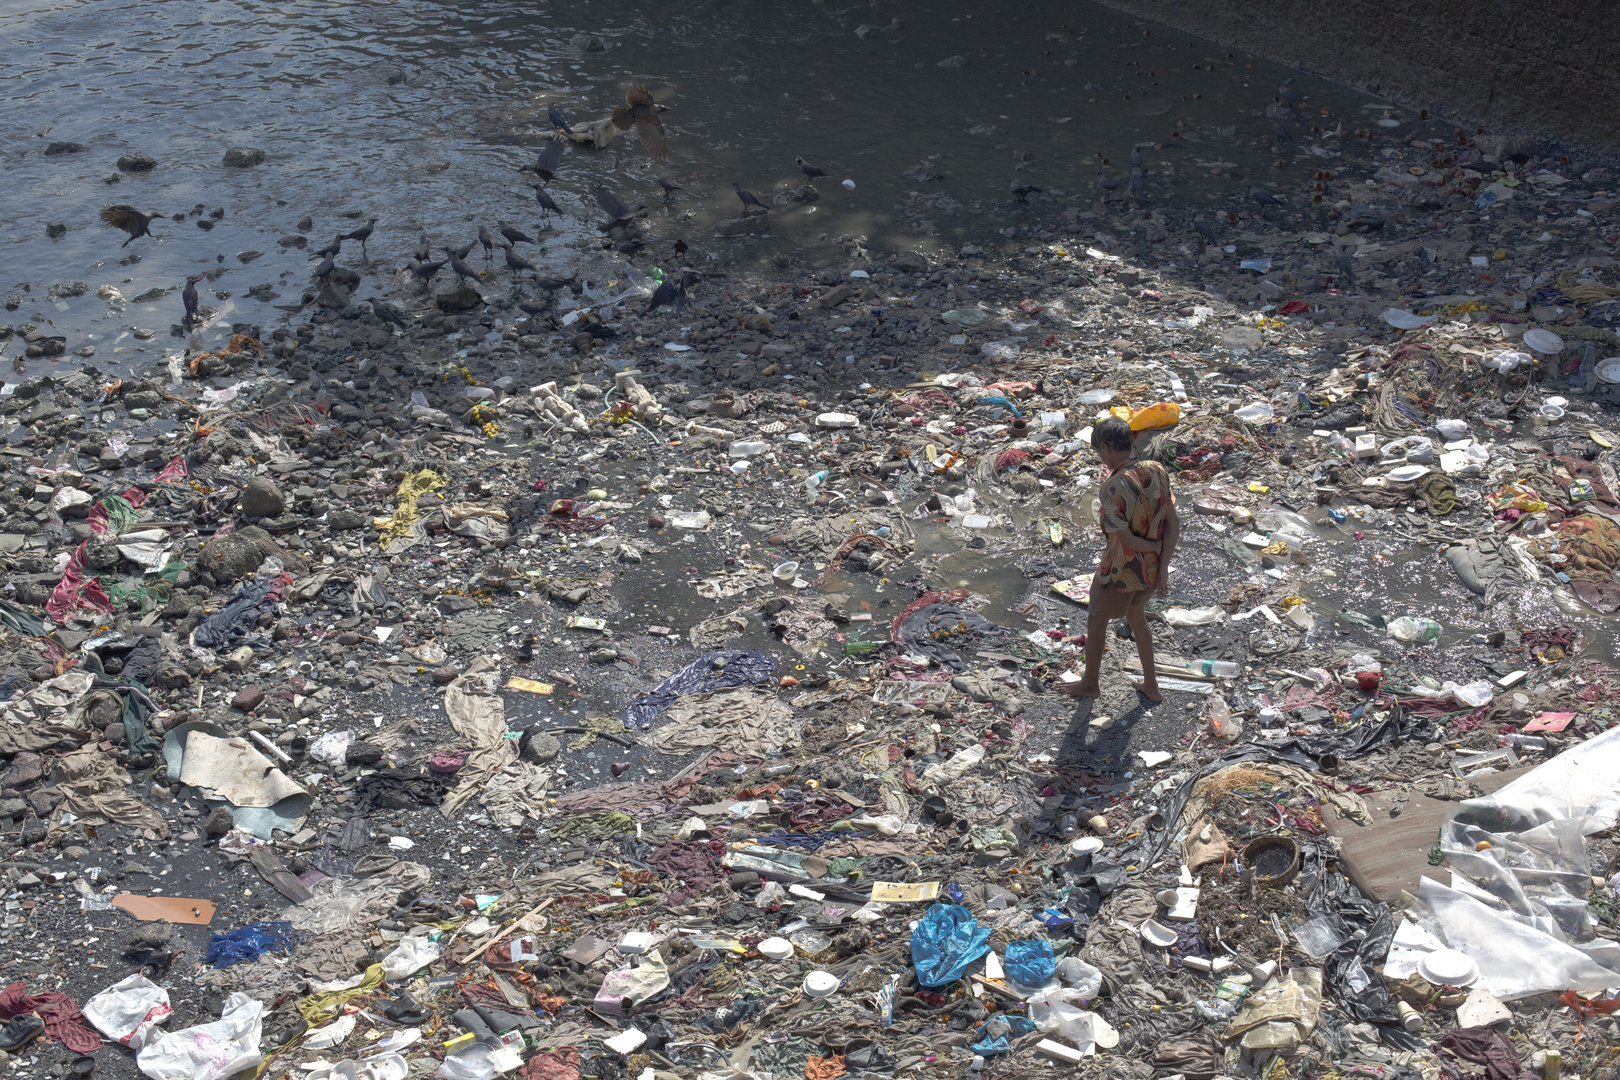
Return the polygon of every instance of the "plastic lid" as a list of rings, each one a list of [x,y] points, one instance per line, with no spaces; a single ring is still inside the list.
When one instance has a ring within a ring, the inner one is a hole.
[[[1535,328],[1524,332],[1523,343],[1530,348],[1538,352],[1552,354],[1561,352],[1564,346],[1562,338],[1558,335],[1545,329]]]
[[[1096,853],[1104,847],[1104,842],[1101,837],[1087,836],[1074,840],[1070,846],[1071,854],[1077,856]]]
[[[1430,953],[1419,962],[1418,971],[1425,979],[1437,985],[1466,986],[1477,980],[1479,973],[1478,965],[1467,955],[1457,950],[1441,949]]]
[[[838,987],[840,981],[837,976],[825,971],[811,971],[805,978],[803,984],[803,989],[805,993],[814,998],[823,998],[832,994]]]
[[[787,939],[773,936],[758,942],[758,950],[765,957],[775,960],[783,960],[792,956],[794,952],[794,946]]]

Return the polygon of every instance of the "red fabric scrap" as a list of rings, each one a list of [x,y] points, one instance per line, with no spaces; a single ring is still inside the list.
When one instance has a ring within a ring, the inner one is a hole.
[[[61,623],[73,612],[82,608],[90,608],[111,614],[114,609],[113,603],[96,578],[86,578],[84,574],[84,554],[88,540],[75,550],[63,572],[63,576],[46,605],[46,609],[54,621]]]
[[[1291,300],[1280,308],[1280,313],[1284,315],[1302,314],[1311,312],[1311,306],[1307,303],[1297,300]]]
[[[1027,452],[1019,449],[1008,449],[997,455],[994,465],[996,471],[1001,472],[1030,460],[1031,455]]]

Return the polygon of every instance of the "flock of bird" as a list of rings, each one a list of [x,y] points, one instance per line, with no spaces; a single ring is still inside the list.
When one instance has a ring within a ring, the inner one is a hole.
[[[534,286],[549,294],[576,282],[577,275],[564,279],[544,276],[535,264],[517,253],[516,244],[538,242],[500,219],[496,228],[504,243],[498,243],[485,226],[479,225],[476,239],[458,248],[442,245],[443,259],[432,260],[433,248],[425,232],[402,273],[426,286],[446,267],[461,281],[481,278],[481,273],[466,261],[475,246],[483,246],[486,266],[493,264],[495,246],[503,248],[504,260],[517,285],[523,271],[532,272]],[[627,90],[624,104],[613,109],[609,119],[617,131],[633,131],[653,161],[667,161],[670,148],[660,115],[669,107],[657,102],[645,85],[637,83]],[[554,103],[547,108],[553,135],[539,151],[535,162],[518,170],[540,178],[531,183],[544,225],[552,215],[567,216],[547,188],[562,166],[565,143],[576,131]],[[335,235],[331,243],[311,253],[320,258],[313,271],[314,279],[324,283],[334,274],[344,241],[359,241],[363,260],[368,258],[366,244],[380,219],[373,217],[358,229]],[[115,204],[101,210],[100,220],[129,234],[122,247],[143,236],[159,240],[149,226],[164,215],[144,213],[130,204]],[[629,205],[615,193],[599,186],[592,193],[607,218],[596,227],[606,235],[626,225],[649,209],[645,204]],[[699,276],[684,270],[676,278],[664,281],[652,294],[647,312],[668,304],[680,309],[688,288]],[[1138,200],[1146,197],[1146,174],[1140,148],[1132,148],[1127,185]],[[199,297],[195,285],[207,275],[188,276],[182,294],[187,332],[197,319]],[[378,298],[367,299],[377,317],[403,329],[408,321],[400,310]],[[730,182],[745,212],[769,212],[766,204],[735,180]],[[1029,196],[1044,190],[1015,177],[1008,188],[1016,203],[1027,208]],[[1290,110],[1304,101],[1290,77],[1279,89],[1277,100]],[[1264,206],[1289,204],[1261,186],[1250,186],[1247,197]],[[1217,243],[1214,225],[1201,214],[1194,217],[1193,229],[1206,243]],[[808,184],[829,174],[799,156],[793,160]],[[663,175],[654,175],[666,206],[682,187]],[[612,246],[623,255],[634,255],[645,244],[626,236]],[[1272,135],[1279,143],[1292,141],[1292,134],[1279,118],[1273,118]],[[1097,182],[1106,192],[1117,191],[1121,180],[1098,173]],[[1341,252],[1335,260],[1339,271],[1354,283],[1350,260]],[[545,313],[547,307],[521,300],[518,307],[533,316]],[[684,254],[686,244],[677,241],[676,254]]]

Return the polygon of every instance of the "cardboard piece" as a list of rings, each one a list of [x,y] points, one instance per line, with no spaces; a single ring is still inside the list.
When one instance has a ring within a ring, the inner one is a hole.
[[[216,903],[210,900],[163,896],[146,896],[134,894],[118,894],[111,899],[112,906],[126,911],[141,921],[163,921],[177,924],[200,925],[210,925],[216,910]]]

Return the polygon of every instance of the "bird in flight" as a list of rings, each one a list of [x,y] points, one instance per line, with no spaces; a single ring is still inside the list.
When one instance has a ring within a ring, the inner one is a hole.
[[[158,214],[145,214],[133,206],[126,204],[117,204],[101,209],[100,219],[108,225],[126,232],[129,236],[121,247],[142,236],[150,236],[154,239],[162,239],[149,232],[149,224],[164,215]]]
[[[626,92],[625,105],[615,108],[611,115],[612,122],[618,130],[627,131],[634,127],[640,140],[652,159],[659,161],[668,160],[669,148],[659,115],[666,107],[656,103],[651,93],[644,84],[637,83],[631,86]]]

